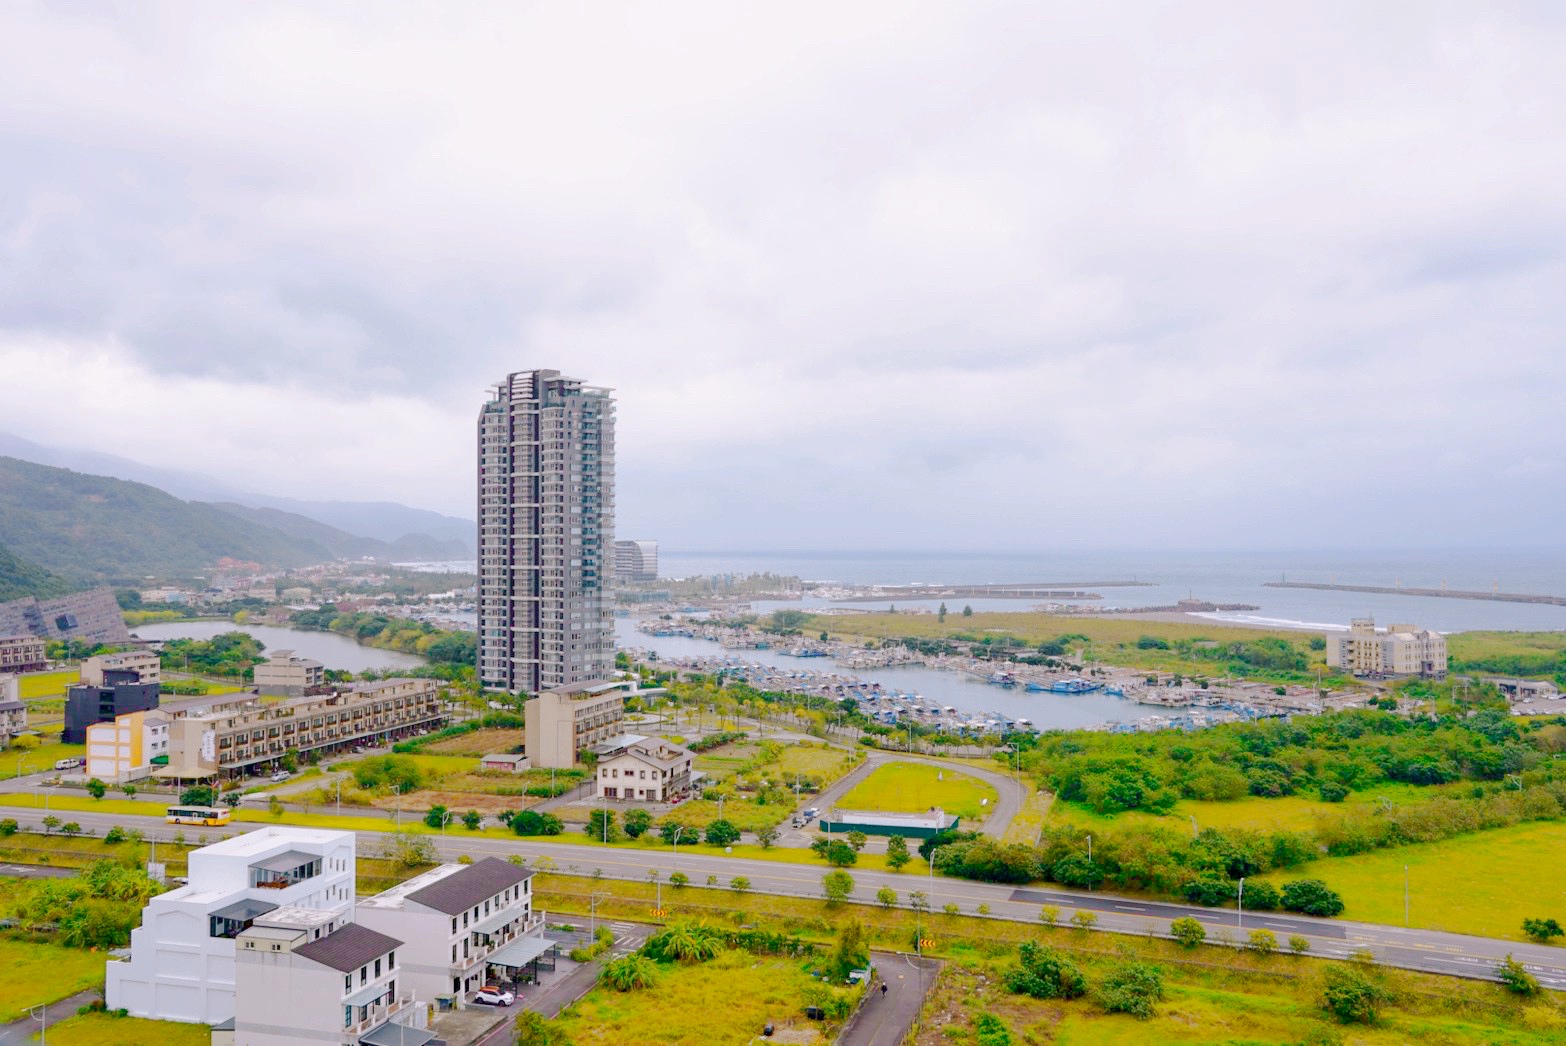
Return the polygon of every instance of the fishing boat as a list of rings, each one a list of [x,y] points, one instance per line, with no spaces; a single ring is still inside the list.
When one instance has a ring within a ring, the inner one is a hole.
[[[1066,680],[1057,680],[1051,684],[1049,690],[1053,693],[1070,694],[1074,695],[1091,692],[1101,688],[1099,684],[1080,679],[1068,679]]]
[[[1111,685],[1106,685],[1103,689],[1106,694],[1119,697],[1125,696],[1122,687]]]
[[[1048,692],[1051,687],[1047,684],[1036,682],[1027,682],[1024,688],[1026,692]]]

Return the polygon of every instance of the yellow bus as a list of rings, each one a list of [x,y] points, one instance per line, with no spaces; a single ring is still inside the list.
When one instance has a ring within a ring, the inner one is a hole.
[[[231,818],[231,809],[202,806],[178,806],[168,808],[166,812],[166,822],[173,824],[197,824],[209,826],[229,825]]]

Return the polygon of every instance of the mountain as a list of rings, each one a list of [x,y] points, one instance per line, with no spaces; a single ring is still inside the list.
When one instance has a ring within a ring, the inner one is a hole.
[[[316,501],[273,496],[238,489],[224,480],[196,473],[152,466],[113,455],[71,448],[46,447],[12,434],[0,432],[0,454],[40,464],[146,484],[188,501],[227,503],[254,509],[271,509],[300,516],[337,530],[386,542],[394,559],[411,560],[470,559],[474,556],[476,522],[391,502]]]
[[[49,572],[20,560],[4,547],[0,547],[0,603],[29,596],[44,598],[65,594],[73,587],[64,579]]]
[[[324,544],[231,515],[210,504],[186,502],[146,484],[84,474],[0,456],[0,544],[16,558],[78,584],[138,580],[147,576],[191,576],[203,573],[216,560],[227,557],[279,567],[303,566],[336,558]]]
[[[314,542],[331,551],[335,558],[373,558],[392,561],[436,561],[466,559],[472,557],[468,545],[460,541],[441,541],[427,534],[405,534],[390,542],[373,537],[365,537],[328,525],[308,516],[272,508],[255,508],[232,502],[217,502],[212,506],[230,515],[273,529],[300,540]]]

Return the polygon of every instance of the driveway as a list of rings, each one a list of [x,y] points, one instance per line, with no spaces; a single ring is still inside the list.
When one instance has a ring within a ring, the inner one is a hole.
[[[876,970],[877,984],[873,984],[864,1003],[838,1037],[839,1046],[897,1046],[903,1042],[917,1018],[928,990],[934,985],[941,964],[935,960],[925,960],[889,952],[872,952],[871,957]],[[881,991],[883,983],[887,990]]]

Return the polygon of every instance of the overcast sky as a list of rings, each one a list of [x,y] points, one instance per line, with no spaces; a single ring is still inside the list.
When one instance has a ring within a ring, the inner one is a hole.
[[[488,386],[509,371],[548,366],[619,390],[619,533],[685,548],[1003,548],[1558,544],[1562,513],[1566,191],[1566,8],[1553,4],[987,4],[943,4],[5,4],[0,20],[0,430],[226,477],[271,494],[391,500],[471,516],[474,418]]]

